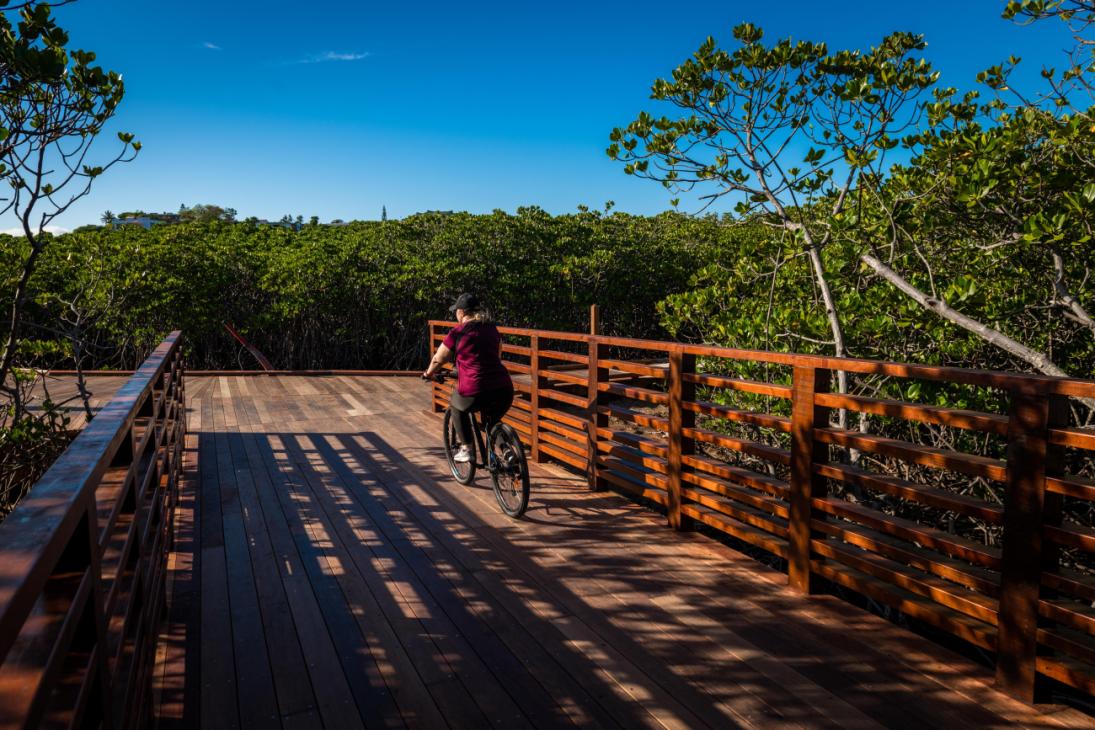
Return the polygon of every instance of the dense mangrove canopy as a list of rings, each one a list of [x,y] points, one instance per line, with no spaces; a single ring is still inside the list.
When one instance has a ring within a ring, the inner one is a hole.
[[[422,363],[427,319],[444,317],[452,297],[465,288],[482,292],[500,321],[515,326],[585,330],[590,303],[600,304],[607,332],[638,337],[673,337],[761,349],[831,353],[828,324],[808,258],[789,245],[786,233],[759,222],[666,213],[652,218],[590,210],[556,217],[531,207],[512,214],[427,213],[400,220],[292,228],[244,223],[181,224],[151,228],[93,229],[57,237],[46,250],[35,278],[24,362],[60,366],[71,362],[73,340],[79,338],[86,367],[133,367],[170,329],[186,330],[192,368],[257,367],[222,327],[227,322],[242,332],[280,368],[410,368]],[[1095,339],[1090,329],[1053,306],[1058,279],[1042,246],[1020,241],[975,257],[967,253],[982,242],[974,228],[956,228],[935,271],[912,280],[939,293],[954,306],[1037,350],[1044,350],[1074,376],[1095,376]],[[854,356],[1028,371],[1030,365],[925,309],[864,265],[856,245],[835,240],[821,252]],[[1066,274],[1077,297],[1089,298],[1092,247],[1084,245],[1068,257]],[[0,236],[0,255],[9,261],[20,255],[21,239]]]

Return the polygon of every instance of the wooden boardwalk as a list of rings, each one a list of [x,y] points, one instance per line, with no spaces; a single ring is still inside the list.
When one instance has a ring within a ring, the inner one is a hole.
[[[501,515],[485,477],[465,488],[448,477],[439,443],[440,419],[429,411],[429,388],[411,378],[266,376],[262,377],[187,377],[189,424],[186,472],[176,524],[176,551],[170,555],[169,614],[158,651],[155,707],[158,727],[234,728],[477,727],[916,727],[1091,727],[1091,717],[1055,706],[1028,707],[989,688],[991,671],[831,596],[802,597],[785,588],[786,577],[704,536],[668,530],[664,518],[611,493],[587,492],[583,479],[550,465],[533,465],[533,498],[526,518],[516,522]]]
[[[42,406],[42,401],[47,397],[61,409],[70,419],[70,428],[77,431],[86,425],[86,413],[74,377],[67,374],[50,374],[44,377],[32,393],[30,408],[32,412],[39,411]],[[96,413],[112,399],[116,393],[129,379],[129,375],[97,375],[92,372],[87,377],[87,388],[90,396],[89,402],[92,412]]]

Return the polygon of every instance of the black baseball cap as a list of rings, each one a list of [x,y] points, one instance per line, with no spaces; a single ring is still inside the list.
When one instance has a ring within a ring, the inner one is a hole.
[[[449,313],[455,313],[456,309],[461,309],[467,312],[472,311],[477,311],[480,307],[480,302],[478,297],[474,293],[465,292],[460,295],[449,309]]]

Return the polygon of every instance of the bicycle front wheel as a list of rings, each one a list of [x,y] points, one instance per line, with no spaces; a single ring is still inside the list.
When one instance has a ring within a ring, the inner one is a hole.
[[[467,462],[455,462],[453,458],[460,445],[457,433],[457,425],[456,418],[451,409],[447,409],[445,413],[443,427],[444,448],[449,468],[455,480],[460,484],[469,485],[474,480],[476,468],[475,459],[475,443],[468,444],[471,454],[471,459]]]
[[[491,474],[495,495],[503,512],[510,517],[517,518],[521,517],[527,509],[530,492],[530,484],[529,471],[522,444],[516,431],[506,424],[500,424],[491,431],[489,447],[492,451],[494,464],[492,465]]]

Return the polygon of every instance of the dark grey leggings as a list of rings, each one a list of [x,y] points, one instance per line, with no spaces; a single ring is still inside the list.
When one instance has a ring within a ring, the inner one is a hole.
[[[483,412],[487,418],[494,422],[498,422],[511,406],[514,396],[512,386],[501,389],[483,392],[472,396],[463,396],[457,393],[455,387],[451,396],[450,405],[456,416],[457,435],[461,444],[468,444],[473,439],[469,414],[474,411]]]

